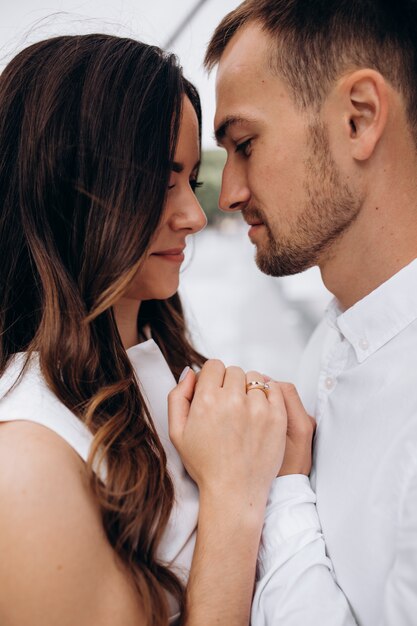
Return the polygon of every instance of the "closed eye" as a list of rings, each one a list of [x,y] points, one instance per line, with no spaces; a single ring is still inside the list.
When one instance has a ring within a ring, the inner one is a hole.
[[[202,181],[198,181],[194,179],[189,181],[190,186],[193,192],[195,192],[196,189],[202,187],[203,183],[204,184]],[[168,190],[170,190],[176,187],[176,184],[170,184],[172,185],[168,185]]]
[[[190,186],[194,193],[196,189],[202,187],[203,183],[204,184],[202,181],[198,181],[194,179],[190,180]]]
[[[250,156],[251,152],[251,145],[252,139],[248,139],[248,140],[236,145],[235,150],[236,153],[240,153],[246,157]]]

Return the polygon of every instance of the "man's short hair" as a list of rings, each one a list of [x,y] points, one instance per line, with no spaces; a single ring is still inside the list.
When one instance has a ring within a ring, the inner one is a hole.
[[[246,0],[224,18],[215,31],[208,47],[204,65],[210,70],[218,63],[226,46],[236,32],[249,23],[258,23],[271,38],[270,54],[267,62],[271,70],[279,75],[288,85],[296,103],[302,108],[314,106],[319,109],[333,82],[347,70],[361,68],[371,68],[378,71],[403,95],[413,135],[417,139],[417,0]]]

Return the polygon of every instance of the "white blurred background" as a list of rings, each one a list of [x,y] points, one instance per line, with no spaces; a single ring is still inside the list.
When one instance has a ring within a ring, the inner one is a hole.
[[[323,286],[317,268],[298,276],[276,279],[261,275],[253,262],[254,251],[247,237],[247,229],[241,221],[227,218],[217,222],[195,238],[182,273],[181,292],[190,326],[197,347],[207,355],[221,358],[228,364],[237,364],[246,369],[256,369],[280,380],[293,380],[302,350],[311,332],[323,313],[330,296]],[[203,135],[203,150],[213,150],[212,125],[214,114],[214,76],[208,77],[202,67],[205,47],[213,30],[223,16],[240,3],[235,0],[86,0],[0,0],[1,13],[0,30],[0,69],[22,48],[36,41],[59,34],[77,34],[91,32],[103,32],[136,38],[171,50],[179,56],[186,76],[198,87],[202,99],[204,120]]]

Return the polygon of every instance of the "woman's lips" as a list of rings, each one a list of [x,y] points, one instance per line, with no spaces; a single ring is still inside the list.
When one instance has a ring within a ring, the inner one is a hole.
[[[154,253],[152,255],[172,263],[183,263],[185,256],[182,248],[178,249],[174,249],[166,250]]]

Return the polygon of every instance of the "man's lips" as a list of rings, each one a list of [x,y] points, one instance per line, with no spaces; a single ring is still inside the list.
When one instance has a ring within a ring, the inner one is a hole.
[[[261,216],[254,213],[249,212],[247,213],[244,212],[242,215],[245,222],[250,226],[255,226],[264,225],[264,221],[261,217]]]
[[[248,233],[249,238],[252,240],[256,234],[265,224],[262,222],[247,222],[250,227]]]
[[[184,259],[184,248],[176,248],[172,249],[169,249],[152,253],[152,256],[156,256],[164,260],[176,263],[181,263]]]

